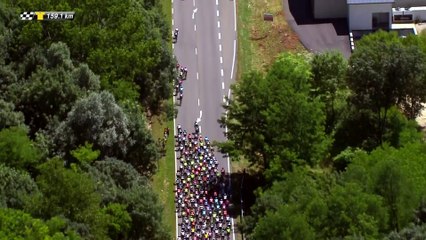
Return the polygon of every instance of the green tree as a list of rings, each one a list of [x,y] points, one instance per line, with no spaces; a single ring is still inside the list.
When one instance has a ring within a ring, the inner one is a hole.
[[[346,182],[354,182],[359,184],[359,186],[363,186],[365,191],[373,194],[380,195],[383,199],[383,205],[388,213],[387,230],[398,230],[403,228],[415,219],[415,212],[421,205],[422,201],[426,195],[426,177],[423,175],[426,170],[425,145],[422,143],[412,143],[404,146],[399,149],[388,147],[378,148],[369,154],[361,151],[356,153],[344,176]]]
[[[40,173],[36,181],[39,188],[42,194],[41,198],[35,199],[34,203],[28,210],[37,216],[47,219],[61,214],[72,222],[77,223],[82,227],[88,229],[89,234],[83,237],[90,239],[105,239],[107,227],[106,216],[102,212],[100,206],[101,200],[99,195],[95,190],[95,186],[93,180],[86,174],[79,171],[67,169],[64,166],[63,160],[55,158],[44,163],[39,167]],[[81,232],[81,229],[76,230]]]
[[[22,211],[13,209],[5,208],[0,208],[0,239],[11,239],[22,240],[26,239],[33,240],[77,240],[81,239],[79,235],[74,231],[65,229],[62,229],[66,226],[64,222],[58,218],[53,218],[47,221],[46,222],[40,219],[34,218],[29,214]]]
[[[311,95],[314,97],[319,97],[324,104],[326,116],[325,127],[327,133],[331,133],[340,117],[346,105],[346,98],[348,94],[345,80],[347,68],[347,61],[341,53],[337,52],[326,52],[319,54],[315,54],[311,62],[312,68],[311,89],[312,87]]]
[[[229,105],[224,107],[227,111],[227,117],[222,117],[222,123],[228,127],[228,137],[231,150],[239,149],[251,162],[261,165],[266,169],[271,168],[270,175],[275,176],[284,170],[290,170],[293,164],[303,164],[314,165],[324,157],[324,153],[329,144],[324,132],[324,115],[321,109],[322,105],[318,100],[309,98],[310,84],[309,86],[310,70],[309,64],[305,58],[297,55],[284,54],[275,62],[265,77],[257,73],[252,73],[244,76],[242,82],[233,87],[233,98]]]
[[[129,126],[129,121],[122,108],[116,103],[114,97],[109,93],[104,91],[100,93],[92,93],[85,98],[78,100],[68,115],[65,121],[60,124],[55,133],[54,138],[59,150],[66,155],[73,149],[88,142],[92,143],[94,148],[101,151],[101,156],[113,156],[121,158],[126,155],[129,145],[133,144],[133,140],[129,138],[130,133]]]
[[[260,219],[257,226],[255,228],[253,234],[250,239],[304,239],[308,240],[311,239],[315,239],[315,233],[314,231],[307,221],[305,216],[297,211],[288,206],[284,205],[275,212],[268,212],[266,216]]]
[[[126,206],[120,204],[112,203],[110,204],[101,210],[107,215],[108,221],[107,219],[108,225],[108,234],[111,239],[127,239],[128,232],[131,226],[131,218],[126,210]]]
[[[24,117],[22,113],[23,112],[19,112],[15,111],[15,107],[13,103],[7,102],[1,99],[0,100],[0,130],[1,130],[8,127],[20,125],[24,123]]]
[[[354,235],[361,236],[366,239],[378,239],[380,230],[385,230],[387,217],[386,210],[383,206],[383,201],[381,197],[376,195],[364,192],[362,188],[356,184],[350,183],[351,184],[337,185],[333,188],[331,193],[327,202],[329,211],[328,212],[327,222],[324,226],[325,237],[339,237],[341,238]]]
[[[425,73],[426,69],[425,60],[425,55],[418,47],[403,45],[395,33],[377,32],[379,33],[369,35],[362,39],[358,45],[356,50],[349,60],[348,77],[348,86],[352,91],[351,102],[359,109],[366,109],[370,110],[374,113],[376,120],[377,134],[375,137],[378,145],[382,144],[383,136],[386,129],[387,114],[389,109],[393,106],[397,106],[404,110],[408,118],[413,119],[418,115],[422,107],[421,103],[426,101],[425,95],[423,94],[426,89],[426,80]]]
[[[84,146],[81,146],[76,149],[71,151],[71,155],[80,162],[83,163],[89,164],[95,160],[100,156],[100,151],[98,150],[94,150],[92,149],[93,145],[86,142]]]
[[[0,163],[0,206],[11,208],[22,209],[27,205],[31,203],[31,198],[39,194],[39,191],[35,182],[27,172],[17,170],[13,168],[8,167]]]
[[[28,131],[25,127],[21,126],[19,127],[12,127],[4,129],[0,132],[0,162],[8,166],[19,169],[30,169],[36,166],[36,165],[40,160],[40,155],[39,150],[35,147],[33,142],[29,139],[27,135]]]
[[[131,218],[131,225],[127,239],[171,239],[168,233],[164,228],[161,217],[162,207],[158,202],[157,197],[151,188],[146,177],[141,176],[131,165],[120,160],[109,158],[104,160],[95,162],[94,166],[88,169],[89,173],[97,184],[97,191],[101,193],[103,205],[107,205],[111,203],[117,203],[126,206],[126,210],[129,214]]]
[[[133,144],[129,146],[127,153],[124,159],[124,161],[131,164],[141,173],[145,175],[149,176],[155,173],[157,166],[157,161],[159,158],[159,150],[157,146],[151,131],[147,127],[147,120],[144,113],[142,109],[139,105],[130,102],[126,102],[124,105],[124,110],[128,116],[129,122],[129,126],[130,134],[129,138],[133,140]]]
[[[424,224],[420,225],[410,224],[410,225],[400,230],[399,232],[395,231],[391,232],[389,235],[384,238],[384,240],[421,240],[426,238],[426,225]]]

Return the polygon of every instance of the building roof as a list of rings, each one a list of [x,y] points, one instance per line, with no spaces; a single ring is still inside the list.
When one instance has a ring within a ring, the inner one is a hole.
[[[389,3],[393,3],[396,1],[394,0],[347,0],[347,4],[374,4]]]

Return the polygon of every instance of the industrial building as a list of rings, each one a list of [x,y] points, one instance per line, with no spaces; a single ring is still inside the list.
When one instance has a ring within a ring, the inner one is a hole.
[[[348,18],[348,23],[349,31],[387,29],[392,29],[392,23],[409,23],[426,21],[426,0],[311,0],[311,3],[314,19]]]

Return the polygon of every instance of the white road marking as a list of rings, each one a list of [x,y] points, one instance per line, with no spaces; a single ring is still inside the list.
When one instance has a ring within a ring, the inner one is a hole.
[[[228,89],[228,100],[231,98],[230,97],[231,93],[231,89]],[[229,104],[229,100],[228,102],[228,106]]]
[[[195,49],[195,55],[199,54],[198,53],[198,51],[196,47]]]
[[[193,5],[195,8],[195,0],[193,0]]]
[[[200,106],[200,99],[198,97],[198,106]]]
[[[173,4],[173,0],[171,0],[172,5]]]
[[[196,7],[193,11],[192,15],[192,19],[195,19],[195,13],[196,13],[198,9]],[[195,7],[195,4],[194,5]]]
[[[216,5],[218,5],[218,0],[216,0]]]
[[[194,31],[196,31],[196,24],[194,24]]]
[[[225,95],[223,95],[223,103],[227,102],[226,101]]]
[[[172,49],[174,49],[174,44],[172,44]]]
[[[222,46],[223,45],[219,44],[219,49],[220,53],[222,50]]]
[[[234,6],[234,32],[238,31],[237,30],[237,26],[236,15],[236,2],[235,4],[236,1],[234,0],[233,2],[234,4],[233,8]],[[235,235],[234,238],[235,240]]]
[[[233,51],[233,60],[231,70],[231,74],[230,79],[233,79],[234,68],[236,55],[236,40],[234,40]]]
[[[178,234],[179,227],[178,229],[178,215],[176,212],[175,216],[176,230],[176,236],[180,236]],[[175,176],[177,172],[177,163],[176,165],[177,155],[175,150],[174,152],[174,160],[175,172]],[[173,120],[173,124],[174,128],[173,133],[176,129],[176,117],[174,117]],[[173,98],[173,105],[175,105],[175,98]]]
[[[217,10],[217,17],[219,17],[219,10]]]
[[[197,71],[196,76],[197,80],[199,80],[199,73]]]
[[[220,21],[217,22],[218,28],[220,28]]]
[[[174,26],[174,19],[172,19],[172,26]]]
[[[225,87],[224,82],[222,82],[222,88],[224,91]],[[224,98],[225,100],[225,95]]]
[[[222,68],[221,70],[221,76],[223,77],[224,76],[224,72]]]
[[[200,110],[200,117],[199,118],[201,122],[202,116],[202,110]]]
[[[174,13],[174,9],[172,7],[171,11],[172,9],[172,16]]]
[[[219,31],[218,36],[219,41],[221,38],[221,33]]]
[[[221,55],[220,59],[220,63],[223,64],[223,57]]]

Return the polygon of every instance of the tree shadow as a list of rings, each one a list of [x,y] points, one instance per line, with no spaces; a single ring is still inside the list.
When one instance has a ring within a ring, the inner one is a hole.
[[[254,192],[258,187],[263,186],[265,182],[263,177],[261,173],[253,171],[246,170],[246,172],[240,171],[231,173],[231,187],[232,191],[231,198],[232,206],[229,210],[230,215],[234,218],[241,217],[241,210],[243,210],[244,216],[251,214],[251,208],[255,202],[255,196]],[[242,204],[240,203],[242,199]]]
[[[315,19],[313,15],[313,8],[311,0],[288,0],[289,5],[289,9],[295,21],[299,25],[309,25],[307,24],[313,25],[318,24],[331,23],[336,31],[337,35],[348,35],[349,33],[347,18],[320,19]]]

